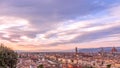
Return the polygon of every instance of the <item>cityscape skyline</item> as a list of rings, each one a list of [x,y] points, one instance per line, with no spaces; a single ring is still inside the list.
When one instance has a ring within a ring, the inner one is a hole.
[[[22,0],[0,0],[0,43],[2,43],[6,46],[11,48],[15,50],[30,51],[48,51],[46,52],[52,51],[50,52],[57,51],[62,51],[74,49],[75,47],[82,48],[90,48],[109,47],[120,47],[120,1],[118,0],[74,0],[76,1],[70,0]]]

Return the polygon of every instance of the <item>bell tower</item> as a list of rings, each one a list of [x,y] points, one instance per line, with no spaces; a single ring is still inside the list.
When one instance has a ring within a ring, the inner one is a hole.
[[[79,48],[75,47],[75,52],[76,56],[78,53],[78,49]]]

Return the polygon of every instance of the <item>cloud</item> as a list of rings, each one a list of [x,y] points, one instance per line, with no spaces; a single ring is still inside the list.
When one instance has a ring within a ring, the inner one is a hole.
[[[109,29],[105,29],[100,31],[93,32],[80,36],[79,36],[72,40],[72,43],[77,43],[88,42],[93,41],[97,39],[100,39],[104,37],[108,37],[110,35],[115,34],[119,34],[120,32],[119,30],[120,28],[119,29],[120,26],[116,27],[114,27]]]
[[[78,17],[87,15],[91,13],[96,13],[97,11],[101,11],[108,7],[109,7],[109,3],[108,6],[106,6],[100,4],[92,3],[97,0],[93,0],[92,2],[88,0],[77,0],[73,2],[72,0],[65,0],[67,1],[59,0],[45,0],[47,1],[42,0],[38,1],[40,0],[34,0],[36,1],[30,0],[10,0],[12,1],[6,0],[4,1],[2,0],[1,5],[1,7],[0,7],[2,10],[0,11],[0,15],[6,15],[18,17],[26,18],[30,20],[32,24],[33,25],[38,28],[41,29],[41,28],[45,30],[47,30],[53,26],[57,25],[56,24],[57,21],[58,23],[65,20],[72,19]],[[102,1],[98,0],[98,2],[102,3]],[[105,1],[105,5],[107,4],[107,1]],[[48,27],[49,28],[44,28],[44,27]],[[39,26],[40,24],[40,28]]]
[[[108,10],[110,12],[110,16],[111,15],[115,17],[120,17],[120,11],[119,13],[120,7],[120,5],[116,5],[114,6]]]
[[[35,51],[35,49],[39,50],[38,46],[43,47],[42,51],[43,50],[44,52],[44,47],[48,47],[48,46],[52,49],[56,48],[61,50],[64,45],[67,47],[69,47],[66,45],[70,45],[71,46],[70,50],[71,49],[73,45],[71,44],[78,44],[81,48],[83,43],[84,44],[86,45],[90,43],[93,44],[93,42],[97,42],[101,40],[103,42],[105,42],[105,38],[111,39],[111,42],[114,42],[114,45],[116,40],[112,40],[114,39],[109,36],[120,37],[115,35],[116,34],[120,34],[119,28],[120,26],[119,5],[120,1],[114,0],[115,1],[107,0],[104,1],[100,0],[91,0],[93,1],[87,0],[75,0],[77,1],[69,0],[64,1],[62,0],[34,0],[36,1],[30,0],[10,0],[12,1],[6,0],[0,0],[0,8],[2,9],[0,12],[0,36],[1,40],[3,40],[15,45],[15,46],[19,46],[21,48],[25,47],[29,47],[30,48],[25,50],[29,50],[32,45]],[[33,43],[34,41],[34,45]],[[61,45],[61,49],[60,47]]]
[[[28,21],[23,19],[18,18],[14,17],[16,18],[12,17],[1,16],[0,18],[0,22],[1,26],[0,24],[0,30],[2,30],[13,27],[16,27],[28,25]]]

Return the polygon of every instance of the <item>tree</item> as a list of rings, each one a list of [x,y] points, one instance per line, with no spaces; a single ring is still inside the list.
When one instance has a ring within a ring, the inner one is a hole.
[[[16,68],[17,62],[17,53],[15,52],[11,49],[7,47],[5,47],[2,43],[0,46],[0,68],[2,67],[3,68]]]
[[[107,68],[111,68],[111,64],[109,64],[108,63]]]
[[[36,68],[44,68],[43,64],[41,64]]]

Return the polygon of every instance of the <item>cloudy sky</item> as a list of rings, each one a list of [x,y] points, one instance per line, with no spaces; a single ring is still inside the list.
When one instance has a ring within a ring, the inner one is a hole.
[[[0,0],[0,43],[2,43],[6,46],[13,48],[15,50],[35,51],[61,51],[74,49],[75,47],[82,48],[87,48],[106,47],[119,47],[120,45],[120,0]]]

